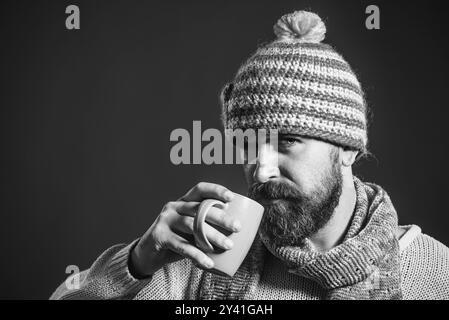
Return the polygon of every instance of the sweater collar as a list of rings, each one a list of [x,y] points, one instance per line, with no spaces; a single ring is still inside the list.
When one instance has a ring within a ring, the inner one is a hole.
[[[394,286],[397,291],[399,269],[394,261],[398,261],[399,247],[395,234],[397,227],[397,214],[387,193],[379,186],[369,183],[364,183],[354,176],[354,182],[357,198],[353,216],[347,233],[342,243],[325,252],[314,251],[311,244],[310,240],[306,239],[303,245],[295,247],[291,246],[277,246],[266,239],[261,238],[268,250],[275,256],[285,263],[290,272],[312,279],[327,289],[333,289],[356,285],[369,280],[372,275],[377,273],[380,268],[394,270],[395,277]],[[386,259],[390,259],[390,263],[384,264]]]

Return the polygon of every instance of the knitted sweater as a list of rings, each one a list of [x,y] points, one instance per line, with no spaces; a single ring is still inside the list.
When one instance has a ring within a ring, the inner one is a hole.
[[[65,282],[60,285],[49,299],[131,299],[142,300],[165,299],[198,299],[204,271],[198,268],[187,258],[167,265],[155,273],[152,277],[142,280],[138,280],[131,275],[128,268],[128,260],[131,250],[138,240],[134,240],[131,244],[116,245],[106,250],[93,264],[88,270],[83,271],[79,274],[80,284],[79,289],[67,289]],[[419,299],[449,299],[449,248],[431,237],[422,233],[417,225],[399,226],[398,234],[403,233],[399,239],[401,263],[401,284],[404,299],[412,300]],[[283,263],[269,253],[264,263],[263,273],[255,290],[247,295],[238,298],[250,300],[272,300],[276,299],[287,300],[310,300],[323,299],[327,292],[316,283],[303,277],[288,272]]]

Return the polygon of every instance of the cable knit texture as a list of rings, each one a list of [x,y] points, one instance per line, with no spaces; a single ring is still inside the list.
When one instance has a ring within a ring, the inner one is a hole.
[[[357,257],[361,256],[361,266],[367,267],[366,263],[371,256],[381,272],[374,273],[375,277],[366,277],[367,281],[358,282],[370,273],[364,273],[360,279],[354,269],[356,265],[354,259],[337,255],[335,261],[327,261],[316,271],[328,273],[329,265],[336,266],[337,274],[343,275],[356,284],[347,287],[357,289],[353,292],[337,289],[346,281],[328,275],[324,277],[312,273],[293,270],[281,255],[270,253],[258,236],[252,246],[250,252],[233,278],[215,275],[197,268],[190,260],[184,259],[165,266],[148,279],[138,280],[130,274],[127,264],[130,252],[137,240],[128,245],[117,245],[108,249],[95,261],[91,267],[80,274],[80,288],[69,290],[63,282],[52,295],[50,299],[189,299],[308,300],[336,298],[341,299],[388,299],[399,298],[399,291],[404,299],[449,299],[449,250],[446,246],[429,236],[421,233],[420,227],[414,226],[397,227],[407,230],[399,241],[399,248],[391,237],[392,229],[377,224],[380,217],[386,214],[389,201],[385,200],[385,194],[371,184],[362,184],[356,181],[357,191],[357,201],[355,214],[349,231],[341,245],[336,247],[345,248],[348,242],[361,243],[362,251],[372,248],[365,253],[355,252],[347,252],[349,256]],[[387,224],[394,226],[396,222],[390,217]],[[318,259],[308,261],[313,266],[317,266]],[[375,239],[372,245],[365,243],[369,239]],[[384,201],[376,201],[382,193]],[[367,286],[359,288],[362,282]],[[366,190],[366,199],[362,190]],[[395,253],[399,249],[401,254]],[[396,276],[400,275],[400,282]]]

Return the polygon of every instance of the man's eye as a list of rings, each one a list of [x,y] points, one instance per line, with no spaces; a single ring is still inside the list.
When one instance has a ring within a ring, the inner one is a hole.
[[[280,145],[285,146],[290,146],[295,145],[293,144],[300,142],[297,139],[293,138],[281,138],[279,142],[280,142]]]

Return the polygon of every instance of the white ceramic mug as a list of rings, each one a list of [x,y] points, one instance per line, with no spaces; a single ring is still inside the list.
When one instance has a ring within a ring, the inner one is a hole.
[[[264,211],[264,207],[257,202],[247,197],[234,193],[233,199],[226,204],[221,201],[213,199],[206,199],[200,204],[198,212],[194,220],[194,236],[196,244],[209,257],[214,261],[214,268],[209,271],[219,274],[233,276],[240,266],[247,254],[253,242],[258,230]],[[214,248],[205,235],[205,226],[207,214],[214,210],[222,210],[228,215],[238,219],[241,223],[242,228],[239,232],[234,233],[213,225],[212,226],[226,235],[233,241],[234,245],[231,249],[227,250]]]

